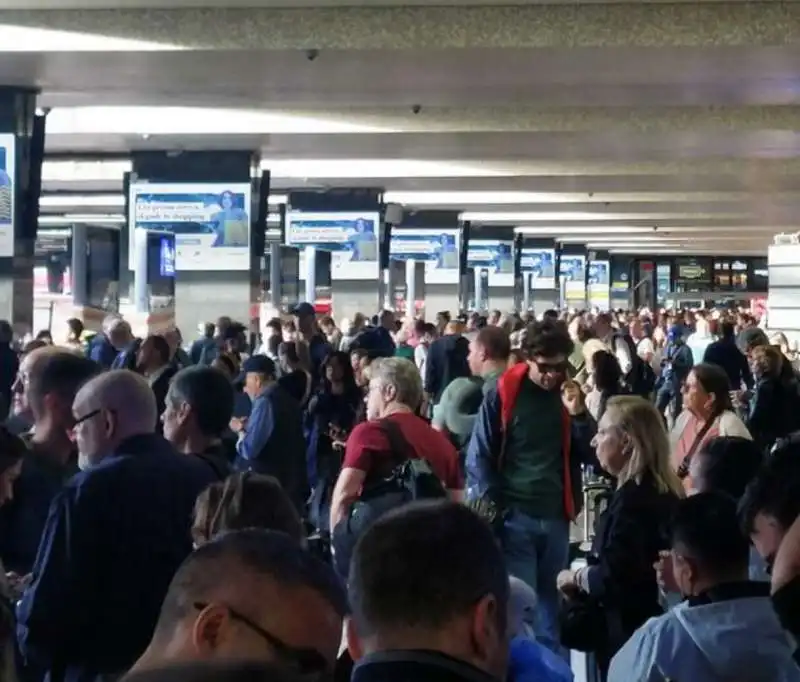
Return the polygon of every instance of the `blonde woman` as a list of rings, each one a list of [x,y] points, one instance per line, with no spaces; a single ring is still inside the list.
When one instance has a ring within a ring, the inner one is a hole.
[[[587,566],[577,571],[563,571],[558,577],[558,588],[567,599],[562,626],[562,643],[572,649],[572,642],[580,640],[582,647],[595,653],[602,679],[606,677],[609,662],[619,648],[647,620],[662,613],[656,576],[653,566],[668,543],[662,532],[671,515],[675,503],[683,493],[682,484],[671,466],[669,439],[661,417],[649,401],[635,396],[617,396],[609,399],[593,442],[600,466],[616,480],[616,488],[606,510],[597,520],[596,533]],[[589,602],[596,618],[582,624],[572,616]]]

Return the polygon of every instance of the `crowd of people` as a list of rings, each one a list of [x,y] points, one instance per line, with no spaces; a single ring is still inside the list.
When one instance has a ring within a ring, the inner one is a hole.
[[[0,321],[0,394],[10,415],[0,430],[0,632],[2,681],[181,680],[328,680],[360,682],[572,681],[572,652],[586,652],[594,678],[611,682],[800,680],[795,640],[800,632],[800,389],[788,341],[768,336],[745,311],[680,311],[500,313],[399,320],[390,310],[337,323],[303,302],[284,318],[266,321],[258,339],[249,339],[246,327],[223,317],[186,345],[177,329],[139,339],[121,316],[110,316],[91,339],[74,319],[59,344],[47,333],[17,349],[8,324]],[[586,518],[592,541],[579,537],[578,518]],[[600,503],[585,509],[589,490],[601,490]]]

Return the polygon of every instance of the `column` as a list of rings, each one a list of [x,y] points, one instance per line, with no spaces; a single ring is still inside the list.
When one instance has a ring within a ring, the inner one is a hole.
[[[128,199],[128,262],[123,264],[128,271],[134,271],[136,264],[136,230],[173,232],[175,236],[175,296],[174,321],[189,337],[200,323],[213,321],[223,315],[246,324],[258,315],[258,293],[260,289],[260,268],[263,259],[269,183],[269,174],[263,174],[260,181],[252,179],[258,175],[258,158],[251,151],[133,152]]]
[[[37,234],[42,165],[44,154],[45,116],[36,114],[37,91],[29,89],[0,87],[0,318],[9,320],[18,334],[34,331],[33,298],[33,285],[34,245]]]

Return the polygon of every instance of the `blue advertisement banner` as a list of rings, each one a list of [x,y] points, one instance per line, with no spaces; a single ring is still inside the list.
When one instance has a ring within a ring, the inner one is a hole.
[[[15,166],[15,138],[13,134],[1,134],[0,139],[0,257],[14,257],[14,188]]]
[[[341,280],[370,280],[378,278],[378,238],[380,222],[380,215],[375,211],[359,212],[308,212],[288,210],[286,220],[286,245],[301,247],[314,247],[318,249],[331,252],[331,278]],[[305,280],[305,259],[301,252],[300,277]]]
[[[568,303],[572,302],[579,304],[585,302],[586,296],[585,276],[586,258],[582,255],[571,255],[562,253],[560,257],[559,274],[560,280],[563,284],[563,291],[564,297]]]
[[[598,260],[589,262],[587,279],[588,293],[588,302],[591,307],[595,307],[604,310],[608,310],[610,306],[610,262],[607,260]]]
[[[484,239],[470,239],[467,254],[467,265],[476,269],[485,269],[488,273],[488,285],[499,286],[513,286],[514,263],[513,248],[513,241],[492,240]]]
[[[531,247],[523,247],[520,256],[520,273],[533,273],[532,288],[536,290],[552,290],[556,288],[555,267],[555,250]]]
[[[142,229],[171,232],[175,237],[175,270],[250,270],[250,234],[251,188],[249,184],[174,184],[136,183],[130,187],[130,268],[135,269],[135,231]]]
[[[410,260],[426,262],[426,283],[441,284],[457,283],[459,275],[459,238],[460,232],[459,228],[447,229],[397,228],[392,233],[390,248],[390,257],[395,260]]]

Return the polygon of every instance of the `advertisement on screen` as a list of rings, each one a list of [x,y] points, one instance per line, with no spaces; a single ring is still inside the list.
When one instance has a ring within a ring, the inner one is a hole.
[[[562,253],[560,257],[559,273],[563,294],[568,304],[582,305],[585,301],[586,297],[585,272],[586,260],[584,255],[570,255]]]
[[[444,229],[399,228],[392,231],[390,249],[390,257],[395,260],[412,260],[425,262],[426,266],[425,280],[427,284],[457,284],[459,276],[459,250],[460,232],[459,228]]]
[[[0,139],[0,257],[14,257],[14,188],[15,166],[15,138],[13,134],[1,134]]]
[[[173,233],[175,237],[175,271],[250,270],[251,188],[249,184],[171,184],[137,183],[130,187],[130,269],[134,268],[135,230],[147,229]]]
[[[300,248],[311,247],[331,252],[331,278],[341,280],[372,280],[378,277],[378,241],[380,221],[380,215],[375,211],[355,212],[308,212],[289,210],[286,216],[286,244]],[[305,261],[301,254],[301,276],[305,273]]]
[[[492,286],[502,286],[513,287],[514,260],[513,255],[513,241],[508,241],[481,239],[470,239],[468,247],[467,258],[468,266],[478,269],[486,269],[488,273],[488,284]]]
[[[610,262],[606,260],[590,261],[588,268],[587,285],[588,302],[590,307],[595,307],[601,310],[608,310],[610,306]]]
[[[534,247],[522,247],[520,257],[520,273],[532,273],[531,284],[531,288],[535,290],[552,290],[556,288],[555,271],[555,253],[554,249],[546,249]]]

